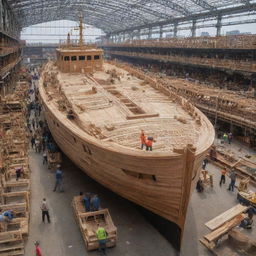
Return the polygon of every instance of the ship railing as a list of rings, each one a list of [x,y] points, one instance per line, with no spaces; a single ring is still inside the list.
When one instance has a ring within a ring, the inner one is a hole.
[[[60,40],[59,43],[59,48],[75,47],[81,47],[80,41],[77,39],[73,39],[69,41],[65,40]],[[97,47],[96,44],[88,44],[86,43],[85,45],[85,43],[82,45],[90,48],[95,48]]]

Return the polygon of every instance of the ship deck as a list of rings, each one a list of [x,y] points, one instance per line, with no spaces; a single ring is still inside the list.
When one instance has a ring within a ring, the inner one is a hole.
[[[52,101],[60,108],[61,104],[69,105],[76,116],[73,122],[81,129],[91,135],[104,142],[113,143],[118,144],[131,149],[140,150],[140,133],[142,128],[147,136],[152,136],[156,141],[153,146],[153,151],[164,152],[172,151],[175,148],[184,148],[188,143],[197,147],[207,141],[209,133],[208,129],[209,124],[207,118],[203,116],[201,125],[178,104],[163,93],[153,88],[146,82],[132,75],[125,70],[108,63],[104,63],[104,70],[100,71],[96,71],[93,75],[62,73],[52,63],[48,63],[46,67],[47,72],[57,73],[57,86],[46,86],[47,95],[51,95]]]

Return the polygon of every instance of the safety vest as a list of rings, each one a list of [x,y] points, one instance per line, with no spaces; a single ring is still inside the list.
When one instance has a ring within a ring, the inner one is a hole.
[[[96,232],[97,239],[100,240],[105,240],[107,238],[107,234],[104,228],[103,227],[99,227]]]

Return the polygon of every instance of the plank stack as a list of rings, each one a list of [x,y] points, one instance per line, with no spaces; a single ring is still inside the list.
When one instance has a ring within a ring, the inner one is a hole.
[[[30,203],[30,175],[28,157],[28,132],[26,126],[26,106],[25,102],[26,98],[26,93],[28,90],[28,86],[26,82],[19,82],[13,95],[8,95],[4,98],[0,99],[0,214],[1,214],[7,211],[12,211],[13,219],[9,221],[4,221],[0,222],[0,256],[6,255],[10,256],[15,255],[24,255],[24,240],[28,234],[29,215]],[[16,169],[21,169],[21,173],[20,177],[17,177]]]

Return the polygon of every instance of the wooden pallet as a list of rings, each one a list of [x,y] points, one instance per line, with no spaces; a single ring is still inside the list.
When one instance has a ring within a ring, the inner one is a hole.
[[[72,202],[75,217],[80,229],[85,244],[88,251],[95,250],[99,248],[98,240],[96,236],[97,224],[98,223],[103,227],[104,227],[108,234],[108,239],[106,245],[108,247],[112,247],[116,245],[117,235],[117,230],[113,223],[112,219],[107,208],[102,210],[91,212],[86,212],[80,196],[75,196]]]
[[[0,256],[6,256],[23,255],[24,253],[24,244],[21,231],[20,230],[16,231],[0,232]]]

